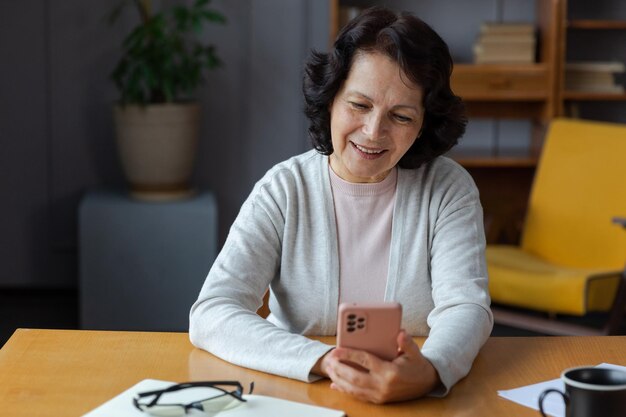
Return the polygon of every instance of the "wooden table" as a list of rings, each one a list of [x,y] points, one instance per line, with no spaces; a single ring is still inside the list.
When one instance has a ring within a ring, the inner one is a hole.
[[[246,388],[251,381],[255,381],[255,393],[272,396],[344,410],[349,417],[372,416],[538,416],[537,412],[498,397],[497,390],[514,388],[558,377],[564,368],[581,365],[594,365],[604,362],[626,365],[626,336],[600,337],[541,337],[517,338],[495,337],[489,339],[478,356],[468,377],[458,383],[445,399],[425,398],[408,402],[380,406],[364,403],[330,389],[328,380],[308,384],[247,369],[232,365],[192,346],[186,333],[117,332],[18,329],[0,351],[0,413],[3,417],[26,416],[80,416],[145,378],[175,381],[227,379],[240,380]],[[318,338],[332,344],[335,338]]]

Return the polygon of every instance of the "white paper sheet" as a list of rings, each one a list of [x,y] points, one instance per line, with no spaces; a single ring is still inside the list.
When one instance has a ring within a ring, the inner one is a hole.
[[[294,417],[342,417],[346,414],[342,411],[260,395],[243,395],[248,401],[240,406],[213,414],[217,417],[277,416]],[[83,416],[84,417],[148,417],[148,414],[140,411],[134,407],[132,399],[137,393],[161,389],[174,384],[173,382],[149,379],[145,379],[132,387]],[[187,415],[191,416],[195,415],[206,417],[210,415],[196,410],[190,410]],[[184,389],[180,394],[180,402],[194,401],[186,395]]]
[[[564,384],[560,378],[555,379],[510,390],[501,390],[497,392],[499,396],[527,407],[539,410],[538,401],[540,395],[544,390],[552,388],[564,391]],[[561,396],[557,394],[549,394],[544,401],[544,411],[548,414],[555,417],[565,417],[565,407]],[[611,368],[626,371],[626,367],[612,364],[602,363],[596,367],[607,368]]]

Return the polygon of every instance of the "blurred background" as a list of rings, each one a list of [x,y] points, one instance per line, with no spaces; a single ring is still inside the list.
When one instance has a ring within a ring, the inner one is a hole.
[[[139,19],[134,8],[126,8],[113,26],[106,20],[117,1],[73,0],[0,1],[0,332],[0,347],[18,327],[80,328],[80,266],[79,217],[80,203],[87,193],[96,189],[124,190],[126,186],[116,149],[112,110],[118,94],[109,76],[119,58],[122,40]],[[210,5],[227,17],[227,24],[210,26],[202,36],[215,45],[224,65],[208,74],[206,83],[196,94],[202,106],[200,141],[192,183],[197,190],[210,192],[215,198],[218,215],[216,227],[217,248],[221,246],[242,203],[256,181],[276,162],[310,149],[302,108],[301,85],[303,63],[311,48],[327,50],[331,39],[331,0],[214,0]],[[472,62],[472,46],[482,21],[535,21],[535,2],[523,0],[407,0],[379,2],[400,9],[411,9],[436,29],[448,43],[456,62]],[[493,119],[471,119],[460,149],[488,149],[502,145],[501,136],[507,136],[506,147],[523,150],[529,147],[530,122]],[[624,33],[612,35],[619,45],[578,40],[580,48],[626,62]],[[624,103],[596,103],[588,112],[595,119],[626,122]],[[593,2],[595,10],[606,5],[624,13],[621,0]],[[205,277],[198,274],[190,299],[194,300]],[[209,253],[198,268],[207,272],[213,259]],[[164,0],[155,2],[155,7],[165,7],[185,1]],[[143,303],[141,294],[134,294],[137,303]],[[116,299],[102,300],[104,304],[116,303]]]

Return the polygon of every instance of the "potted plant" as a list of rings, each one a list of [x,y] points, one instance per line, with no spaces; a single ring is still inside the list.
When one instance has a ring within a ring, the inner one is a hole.
[[[140,23],[123,39],[122,56],[110,76],[119,90],[120,97],[114,108],[117,142],[122,165],[131,189],[131,194],[139,198],[150,199],[179,198],[191,194],[190,179],[193,169],[199,126],[200,107],[198,103],[191,99],[191,95],[203,83],[206,72],[221,65],[214,46],[201,41],[200,36],[207,23],[225,23],[224,15],[208,8],[209,0],[194,0],[190,5],[177,5],[167,10],[155,12],[150,0],[126,0],[113,11],[111,18],[115,20],[125,4],[133,3],[140,16]]]

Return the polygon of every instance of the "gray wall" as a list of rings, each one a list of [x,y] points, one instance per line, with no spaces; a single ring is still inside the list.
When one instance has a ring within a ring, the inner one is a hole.
[[[0,192],[2,196],[0,223],[0,287],[72,287],[76,285],[77,206],[85,190],[98,186],[124,187],[124,183],[114,144],[111,109],[117,93],[107,77],[118,59],[121,40],[136,21],[135,11],[129,7],[113,27],[105,20],[114,2],[73,0],[0,1]],[[214,190],[219,203],[221,240],[223,239],[240,205],[255,181],[273,164],[308,148],[300,94],[302,61],[310,47],[326,48],[328,40],[328,3],[312,0],[216,0],[211,4],[228,17],[228,25],[211,27],[206,35],[217,47],[225,66],[209,74],[207,85],[199,93],[204,113],[195,182],[198,187]]]
[[[78,203],[85,190],[98,186],[122,187],[124,183],[115,150],[111,116],[111,106],[117,96],[108,76],[118,57],[121,39],[137,19],[130,8],[112,28],[105,21],[113,1],[79,0],[14,0],[0,2],[0,233],[0,287],[76,287],[76,228]],[[221,241],[224,237],[241,204],[255,181],[274,163],[309,148],[302,108],[300,81],[303,60],[311,47],[326,49],[328,42],[328,0],[216,0],[212,3],[229,18],[226,27],[212,27],[206,37],[216,43],[225,65],[209,75],[208,82],[199,94],[204,110],[202,137],[195,180],[197,186],[215,191],[219,206]],[[534,15],[534,2],[527,0],[392,0],[384,2],[394,7],[414,9],[446,38],[457,61],[470,61],[471,48],[479,23],[485,20],[531,20]],[[528,127],[524,122],[509,121],[472,120],[461,147],[491,147],[498,141],[494,131],[506,136],[505,147],[527,147]],[[602,57],[626,61],[624,48],[605,42],[584,40],[580,46]],[[594,107],[598,118],[624,120],[624,104]],[[592,4],[626,20],[623,1],[600,0]],[[588,13],[582,6],[576,13]]]

